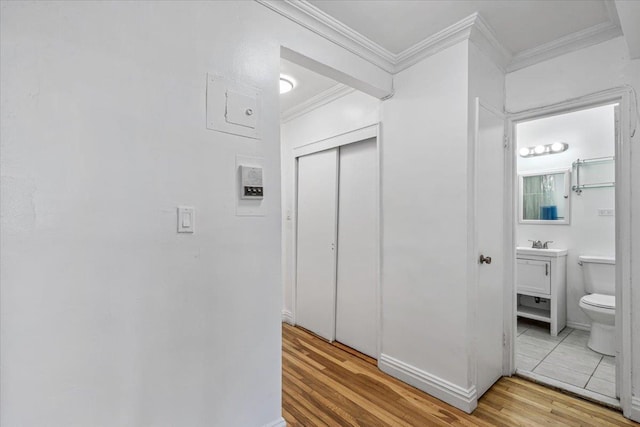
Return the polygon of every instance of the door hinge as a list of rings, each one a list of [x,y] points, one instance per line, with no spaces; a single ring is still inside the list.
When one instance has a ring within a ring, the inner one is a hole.
[[[507,343],[507,338],[505,333],[503,333],[503,337],[501,338],[503,338],[502,343],[503,347],[506,347]]]
[[[505,135],[503,140],[504,142],[504,148],[507,149],[509,148],[509,141],[507,136]]]

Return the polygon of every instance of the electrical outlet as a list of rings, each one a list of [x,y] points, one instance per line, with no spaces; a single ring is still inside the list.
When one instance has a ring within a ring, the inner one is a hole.
[[[601,216],[614,216],[615,212],[614,213],[614,209],[598,209],[598,215]]]

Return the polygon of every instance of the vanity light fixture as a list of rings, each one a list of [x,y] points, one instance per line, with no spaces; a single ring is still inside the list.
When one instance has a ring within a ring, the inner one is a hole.
[[[293,79],[289,77],[284,75],[280,75],[280,94],[283,94],[291,91],[295,86],[294,80]]]
[[[519,150],[519,155],[522,157],[531,157],[550,154],[557,154],[566,151],[569,147],[568,143],[562,142],[556,142],[552,144],[540,145],[529,147],[524,147]]]

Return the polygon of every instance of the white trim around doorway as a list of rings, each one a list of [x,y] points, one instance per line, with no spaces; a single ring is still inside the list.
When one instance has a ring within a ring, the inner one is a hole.
[[[510,213],[509,217],[511,222],[510,241],[511,255],[515,259],[516,211],[516,201],[515,187],[516,171],[515,128],[517,123],[609,104],[620,103],[620,121],[617,125],[618,137],[615,143],[615,159],[616,194],[615,201],[616,244],[616,347],[616,360],[617,364],[621,407],[625,416],[630,417],[637,409],[637,398],[632,400],[631,341],[631,211],[631,118],[635,116],[632,90],[627,87],[618,87],[558,103],[508,114],[507,119],[507,136],[509,143],[511,158],[509,167],[511,180],[506,184],[509,200],[507,202]],[[513,284],[506,302],[505,313],[516,325],[516,304],[515,269],[512,264],[507,271]],[[515,373],[515,328],[512,328],[506,340],[506,350],[509,355],[508,366],[506,370],[508,375]]]

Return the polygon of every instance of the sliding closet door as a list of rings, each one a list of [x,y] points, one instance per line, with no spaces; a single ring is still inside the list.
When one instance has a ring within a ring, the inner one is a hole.
[[[336,318],[336,340],[361,352],[377,359],[377,323],[378,240],[378,184],[376,139],[371,139],[340,147],[339,176],[339,215]]]
[[[328,340],[333,341],[335,332],[336,253],[337,211],[338,149],[331,149],[298,158],[297,274],[296,295],[296,323]]]

